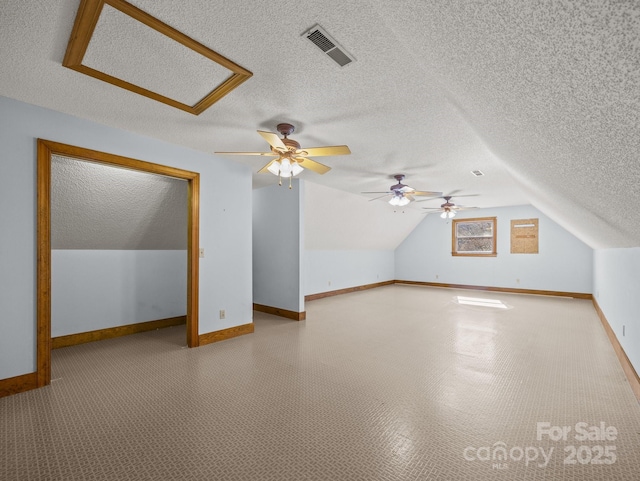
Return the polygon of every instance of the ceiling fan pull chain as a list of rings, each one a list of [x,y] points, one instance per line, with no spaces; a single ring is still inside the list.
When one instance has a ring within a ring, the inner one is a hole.
[[[289,179],[289,189],[292,189],[292,177],[294,176],[290,176]]]
[[[277,185],[282,186],[282,178],[280,174],[278,175],[279,179],[279,184]]]

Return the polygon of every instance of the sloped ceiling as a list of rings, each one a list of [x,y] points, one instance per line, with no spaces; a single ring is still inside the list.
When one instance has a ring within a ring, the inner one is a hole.
[[[397,14],[385,17],[388,24],[424,69],[437,66],[437,73],[455,100],[465,110],[465,118],[486,143],[508,166],[527,194],[531,202],[594,247],[640,245],[640,161],[640,2],[575,2],[444,2],[397,4]],[[407,35],[407,24],[399,20],[408,16],[425,20],[422,27]]]
[[[304,214],[304,243],[306,249],[315,250],[394,250],[425,217],[418,209],[394,208],[370,201],[365,197],[314,183],[308,181],[305,185]]]
[[[187,250],[187,181],[58,156],[52,156],[51,171],[51,243],[53,249],[130,250]]]
[[[253,77],[197,117],[61,67],[79,0],[7,0],[1,3],[0,94],[204,151],[266,151],[267,145],[254,130],[275,130],[276,123],[286,121],[296,124],[294,138],[306,147],[347,144],[353,152],[352,156],[319,158],[333,169],[324,176],[303,172],[305,180],[352,193],[388,189],[391,174],[407,173],[407,183],[416,189],[479,194],[472,203],[480,207],[532,204],[593,247],[640,246],[640,165],[638,161],[640,113],[640,3],[599,1],[409,1],[364,3],[333,0],[302,2],[236,0],[232,2],[153,0],[137,0],[130,2],[253,72]],[[342,69],[300,35],[319,22],[357,61]],[[134,71],[155,86],[162,78],[157,69]],[[239,157],[235,160],[252,165],[256,171],[263,165],[259,157]],[[254,187],[275,181],[270,175],[255,176]],[[132,33],[131,50],[151,47],[135,44],[146,36]],[[410,205],[410,209],[440,204],[438,200]],[[179,72],[166,68],[167,86]],[[469,173],[477,168],[486,174],[478,179]],[[384,200],[371,202],[385,209]]]

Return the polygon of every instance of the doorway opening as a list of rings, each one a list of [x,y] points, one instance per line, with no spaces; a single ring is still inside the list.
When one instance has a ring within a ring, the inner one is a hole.
[[[194,172],[64,144],[38,139],[37,150],[38,173],[37,178],[38,191],[37,210],[37,387],[49,385],[51,378],[51,351],[52,347],[51,334],[51,165],[53,156],[59,156],[170,177],[187,181],[187,286],[186,331],[187,344],[190,348],[199,346],[198,325],[199,199],[199,174]]]

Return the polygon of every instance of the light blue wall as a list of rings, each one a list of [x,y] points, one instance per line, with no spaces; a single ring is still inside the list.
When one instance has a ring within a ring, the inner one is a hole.
[[[593,293],[597,302],[636,371],[640,373],[640,247],[621,249],[602,249],[594,251],[594,268]]]
[[[510,207],[461,211],[456,218],[489,217],[497,216],[497,257],[482,258],[474,257],[457,257],[451,255],[451,240],[452,230],[451,221],[445,220],[434,214],[427,216],[395,251],[395,279],[454,284],[585,293],[591,293],[592,279],[593,250],[532,206]],[[510,254],[510,220],[539,218],[539,254]]]
[[[305,250],[305,267],[304,290],[306,295],[376,283],[394,279],[394,251],[390,250]]]
[[[0,266],[0,379],[36,371],[36,139],[40,138],[198,172],[201,176],[200,219],[200,245],[206,249],[206,257],[200,261],[199,332],[205,333],[252,322],[251,207],[251,173],[248,167],[231,161],[122,130],[108,127],[47,109],[0,97]],[[218,320],[220,309],[226,309],[226,320]]]
[[[298,179],[293,180],[293,188],[289,189],[283,180],[283,186],[277,185],[277,178],[273,176],[274,185],[253,190],[253,299],[255,303],[296,312],[304,312],[304,296],[302,288],[303,270],[303,209],[304,182]]]
[[[54,337],[161,319],[186,315],[187,287],[187,251],[175,250],[53,250],[51,260],[52,275],[51,308],[51,335]]]

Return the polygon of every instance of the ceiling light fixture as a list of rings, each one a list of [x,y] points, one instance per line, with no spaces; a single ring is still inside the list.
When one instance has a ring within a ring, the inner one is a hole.
[[[405,196],[401,193],[395,195],[389,200],[389,204],[393,206],[400,206],[398,207],[404,206],[410,203],[410,199]]]
[[[454,211],[449,208],[445,208],[445,210],[441,213],[440,217],[444,219],[451,218],[455,217],[456,214],[455,211]]]
[[[278,160],[276,160],[271,163],[267,169],[271,173],[279,177],[279,185],[282,185],[282,178],[290,178],[289,185],[291,189],[291,178],[299,174],[304,170],[296,160],[292,161],[286,156]]]

